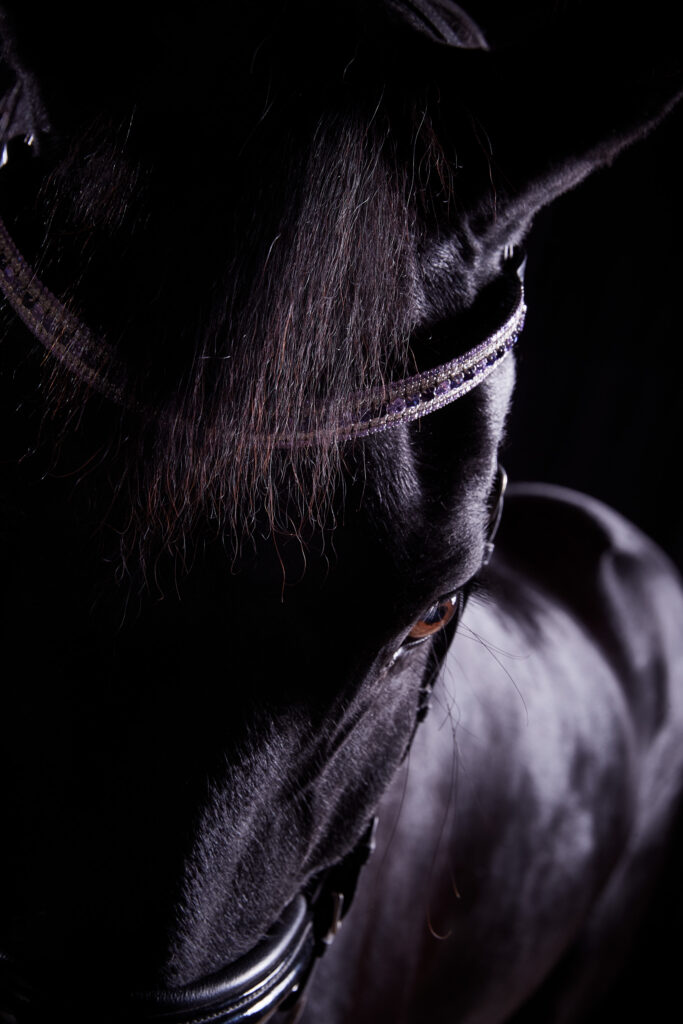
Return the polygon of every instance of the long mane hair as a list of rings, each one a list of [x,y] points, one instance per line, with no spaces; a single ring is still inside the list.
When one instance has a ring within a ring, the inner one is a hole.
[[[129,372],[131,399],[125,410],[106,408],[86,389],[53,365],[47,365],[42,387],[52,418],[93,432],[92,404],[108,424],[107,454],[116,488],[123,558],[147,559],[152,551],[185,551],[199,521],[239,539],[255,528],[301,532],[304,523],[328,523],[344,457],[342,444],[330,429],[351,396],[408,368],[410,337],[417,317],[427,318],[419,260],[426,230],[454,219],[454,153],[444,153],[434,121],[439,99],[400,81],[407,76],[399,39],[369,32],[365,16],[346,7],[338,38],[313,46],[300,21],[282,19],[244,25],[223,43],[222,60],[185,50],[182,27],[165,15],[163,52],[145,77],[135,67],[121,95],[107,94],[81,109],[71,102],[68,121],[56,123],[45,147],[49,168],[14,221],[14,230],[32,239],[36,270],[78,316],[117,349]],[[304,446],[290,441],[304,430],[310,438]]]

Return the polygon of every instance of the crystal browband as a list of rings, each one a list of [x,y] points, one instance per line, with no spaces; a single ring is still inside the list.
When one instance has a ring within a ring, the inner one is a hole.
[[[50,355],[82,381],[110,399],[120,404],[127,403],[127,380],[120,360],[110,345],[98,338],[76,317],[42,284],[31,267],[22,257],[1,218],[0,221],[0,289],[17,315]]]
[[[413,421],[447,405],[461,397],[483,382],[507,356],[514,347],[523,328],[526,312],[523,287],[520,280],[518,301],[512,313],[502,326],[482,342],[462,355],[442,365],[359,396],[334,432],[342,440],[350,440],[382,431],[401,423]]]
[[[364,437],[422,417],[455,401],[483,382],[507,356],[516,343],[524,324],[526,309],[521,281],[517,281],[517,302],[505,322],[482,342],[451,361],[405,379],[363,392],[351,398],[337,423],[317,431],[298,427],[287,436],[271,438],[279,446],[303,446],[329,440],[345,441]],[[124,364],[113,348],[95,335],[45,287],[19,252],[0,218],[0,288],[15,312],[50,355],[82,381],[107,398],[121,405],[130,405],[132,392]]]

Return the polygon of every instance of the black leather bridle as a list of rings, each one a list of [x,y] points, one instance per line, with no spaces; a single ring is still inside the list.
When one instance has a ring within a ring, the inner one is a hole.
[[[262,942],[246,955],[217,974],[172,992],[152,991],[134,994],[128,1003],[126,1020],[137,1023],[158,1021],[179,1024],[247,1024],[263,1024],[275,1016],[284,1024],[294,1024],[303,1009],[307,987],[316,962],[332,942],[353,900],[360,872],[374,848],[377,819],[373,818],[354,848],[342,861],[315,881],[304,894],[297,896]]]
[[[374,818],[350,853],[338,864],[324,873],[290,903],[281,917],[257,946],[226,968],[195,983],[171,990],[149,990],[118,998],[113,996],[107,1010],[94,1009],[87,993],[79,997],[77,982],[61,984],[56,990],[37,989],[11,959],[0,954],[0,1024],[46,1024],[58,1015],[64,1021],[98,1024],[102,1020],[132,1024],[248,1024],[264,1024],[274,1018],[282,1024],[294,1024],[303,1008],[307,986],[316,962],[333,940],[352,902],[360,872],[373,849],[377,819]]]

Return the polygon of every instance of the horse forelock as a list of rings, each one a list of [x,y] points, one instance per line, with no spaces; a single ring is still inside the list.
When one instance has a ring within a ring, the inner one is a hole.
[[[39,269],[61,278],[71,305],[115,346],[133,370],[138,408],[108,415],[117,432],[110,449],[119,449],[118,486],[124,552],[129,560],[155,551],[184,549],[198,525],[239,540],[257,528],[299,533],[313,524],[331,524],[343,466],[354,454],[329,432],[352,395],[411,370],[409,340],[417,322],[425,316],[425,274],[420,262],[428,228],[450,217],[454,179],[432,121],[427,97],[406,99],[400,88],[379,76],[368,90],[367,69],[338,76],[322,100],[298,89],[280,90],[278,102],[264,103],[270,85],[260,81],[252,91],[251,117],[223,108],[220,151],[207,171],[203,145],[211,142],[201,133],[194,150],[179,154],[154,120],[135,112],[118,123],[102,116],[88,122],[68,144],[41,188],[38,206],[46,229]],[[52,411],[72,410],[90,397],[52,367],[46,394]],[[449,303],[454,307],[468,303],[466,275],[457,276],[458,247],[450,243]],[[305,431],[312,439],[307,445],[290,445],[291,436]],[[65,253],[63,237],[78,240]]]

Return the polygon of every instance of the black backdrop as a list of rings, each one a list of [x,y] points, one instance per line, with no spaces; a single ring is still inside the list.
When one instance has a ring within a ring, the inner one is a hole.
[[[585,491],[615,506],[659,542],[683,570],[683,499],[681,495],[680,448],[683,437],[683,330],[681,326],[683,209],[681,161],[683,111],[679,107],[647,138],[539,215],[528,242],[527,291],[529,310],[524,336],[518,347],[518,383],[504,460],[511,478],[553,481]]]
[[[679,108],[647,139],[541,214],[528,241],[527,289],[529,312],[524,335],[518,346],[518,383],[503,460],[512,480],[545,480],[580,489],[604,500],[633,520],[663,547],[683,572],[683,509],[681,459],[683,436],[683,327],[680,322],[683,293],[683,176],[681,172],[683,109]],[[602,1024],[604,1009],[621,1021],[677,1019],[681,1012],[680,970],[683,945],[683,807],[655,897],[630,962],[603,1008],[585,1024]]]

